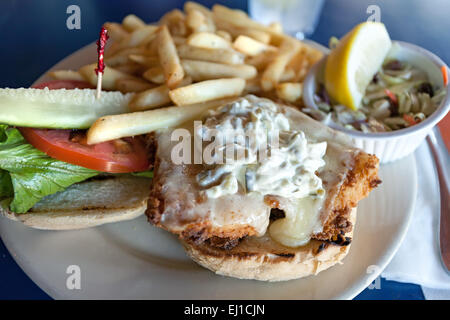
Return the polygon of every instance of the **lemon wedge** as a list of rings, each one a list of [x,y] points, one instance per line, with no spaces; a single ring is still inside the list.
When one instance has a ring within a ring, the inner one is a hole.
[[[354,110],[358,109],[366,89],[376,73],[381,67],[384,60],[391,46],[391,41],[384,24],[377,22],[364,22],[355,27],[341,39],[335,49],[332,50],[327,59],[325,69],[325,86],[328,93],[333,100]]]

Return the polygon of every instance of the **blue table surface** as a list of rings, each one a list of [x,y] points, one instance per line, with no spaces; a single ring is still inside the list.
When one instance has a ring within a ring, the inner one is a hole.
[[[0,56],[1,66],[0,87],[27,87],[44,72],[57,62],[81,47],[96,40],[101,25],[106,21],[121,21],[124,16],[130,13],[134,13],[149,22],[158,20],[164,13],[174,8],[182,8],[183,1],[171,0],[159,1],[137,0],[111,0],[107,1],[95,0],[2,0],[0,4],[0,41],[1,45]],[[356,24],[366,20],[369,15],[366,11],[369,5],[376,4],[381,8],[381,19],[386,25],[392,39],[411,42],[421,46],[437,54],[448,64],[450,60],[449,40],[447,30],[450,30],[450,20],[448,16],[450,1],[442,0],[393,0],[389,1],[363,0],[325,0],[319,23],[311,39],[326,45],[331,36],[341,37]],[[0,242],[0,299],[52,299],[33,283],[14,261],[2,242]],[[355,299],[425,299],[421,289],[418,285],[399,283],[382,279],[380,289],[367,289],[358,295]],[[67,7],[74,4],[81,8],[81,30],[68,30],[66,26]],[[247,0],[199,0],[208,7],[215,3],[221,3],[231,7],[247,10]]]

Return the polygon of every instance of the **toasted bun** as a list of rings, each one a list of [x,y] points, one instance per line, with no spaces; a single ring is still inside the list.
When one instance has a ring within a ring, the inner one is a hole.
[[[65,230],[86,228],[108,223],[133,219],[144,213],[146,209],[151,179],[128,176],[104,176],[75,184],[63,191],[44,198],[25,214],[17,214],[0,207],[0,214],[8,218],[21,222],[30,227],[49,230]]]
[[[255,237],[249,237],[245,239],[237,246],[229,250],[212,247],[206,244],[196,245],[183,241],[185,249],[190,257],[202,266],[213,271],[217,274],[244,279],[251,279],[267,281],[282,281],[300,278],[316,274],[336,264],[341,262],[348,252],[350,245],[345,246],[317,240],[312,240],[305,246],[294,248],[286,247],[273,241],[268,235],[259,238]],[[356,218],[356,208],[351,211],[351,219],[353,226]],[[353,230],[345,234],[345,237],[352,237]]]

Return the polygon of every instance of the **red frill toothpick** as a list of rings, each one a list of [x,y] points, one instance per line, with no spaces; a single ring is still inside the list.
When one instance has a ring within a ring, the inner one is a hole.
[[[95,71],[98,77],[97,84],[97,99],[99,99],[101,94],[102,80],[102,76],[104,72],[105,67],[104,60],[104,52],[106,44],[107,41],[109,37],[107,33],[107,30],[103,27],[102,27],[100,32],[99,39],[97,42],[98,62],[97,69],[96,67]]]

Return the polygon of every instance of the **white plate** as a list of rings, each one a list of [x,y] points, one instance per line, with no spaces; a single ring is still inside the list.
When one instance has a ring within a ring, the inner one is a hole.
[[[413,210],[417,189],[416,159],[412,155],[402,160],[382,167],[379,173],[383,183],[358,205],[358,215],[353,244],[343,264],[331,268],[315,276],[287,282],[271,283],[235,279],[219,276],[197,265],[189,259],[174,236],[149,224],[144,216],[134,220],[80,231],[41,231],[28,228],[16,222],[0,218],[0,234],[6,246],[18,264],[33,281],[52,297],[58,299],[351,299],[369,285],[381,272],[391,259],[398,248],[407,230]],[[51,69],[76,69],[82,65],[93,61],[96,55],[95,46],[91,45],[77,51]],[[70,265],[80,266],[81,275],[81,289],[68,290],[66,283],[69,276],[67,270]],[[37,81],[46,80],[44,76]]]

